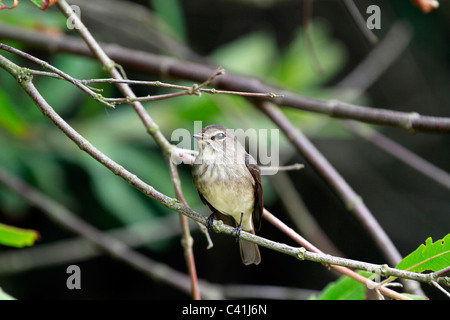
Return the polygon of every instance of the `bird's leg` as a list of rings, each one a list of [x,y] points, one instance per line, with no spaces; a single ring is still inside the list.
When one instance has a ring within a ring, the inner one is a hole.
[[[214,216],[216,212],[215,210],[207,219],[206,222],[206,228],[209,230],[211,230],[214,222]]]
[[[242,224],[244,212],[241,212],[241,217],[239,225],[234,229],[232,233],[236,232],[236,242],[238,242],[240,238],[240,234],[242,229]]]

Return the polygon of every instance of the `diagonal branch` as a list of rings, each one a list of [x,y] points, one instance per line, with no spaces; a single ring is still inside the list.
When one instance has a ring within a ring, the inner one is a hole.
[[[114,107],[111,103],[107,102],[102,96],[96,93],[86,86],[80,81],[74,78],[51,65],[49,63],[27,53],[12,47],[6,45],[0,42],[0,49],[7,51],[22,57],[35,63],[39,65],[43,68],[51,71],[52,73],[45,72],[39,74],[51,75],[53,73],[55,75],[52,77],[58,77],[67,81],[71,83],[86,93],[94,99],[110,107]],[[23,68],[22,67],[23,73],[22,77],[26,78],[27,77],[33,74],[32,70],[28,70]]]
[[[189,274],[190,274],[192,292],[192,296],[194,300],[200,300],[201,298],[199,290],[198,278],[197,275],[193,249],[193,239],[191,235],[188,223],[188,219],[184,214],[179,214],[182,233],[182,242],[185,252],[185,257]],[[185,200],[182,193],[180,180],[177,167],[176,166],[170,158],[168,161],[176,195],[179,202],[188,208],[188,205]]]

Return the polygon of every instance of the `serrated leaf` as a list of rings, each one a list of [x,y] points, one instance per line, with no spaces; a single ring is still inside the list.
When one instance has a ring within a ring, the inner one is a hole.
[[[27,246],[31,246],[41,237],[37,231],[29,229],[24,229],[11,226],[0,223],[0,244],[8,246],[21,248]]]
[[[443,269],[450,266],[450,233],[443,238],[443,239],[433,242],[431,236],[427,239],[425,244],[420,245],[417,249],[403,259],[396,267],[398,269],[414,272],[421,272],[429,270],[436,271]]]

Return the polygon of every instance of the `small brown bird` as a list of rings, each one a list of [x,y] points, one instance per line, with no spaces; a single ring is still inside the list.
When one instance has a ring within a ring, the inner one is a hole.
[[[239,143],[232,131],[221,125],[210,125],[203,128],[200,133],[192,135],[198,140],[199,148],[199,153],[193,164],[193,182],[203,203],[209,206],[212,212],[207,221],[207,227],[211,228],[214,217],[235,228],[236,236],[239,240],[241,257],[244,265],[259,264],[261,260],[260,252],[256,244],[240,239],[240,231],[243,230],[253,234],[260,229],[263,209],[263,195],[261,183],[260,171],[253,157],[247,153],[243,146]]]

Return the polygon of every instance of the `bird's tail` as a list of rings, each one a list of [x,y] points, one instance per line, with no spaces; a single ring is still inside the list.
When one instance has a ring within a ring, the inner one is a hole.
[[[247,241],[243,239],[240,239],[239,241],[241,258],[243,263],[246,265],[254,264],[257,265],[261,262],[261,258],[258,246],[255,244]]]

